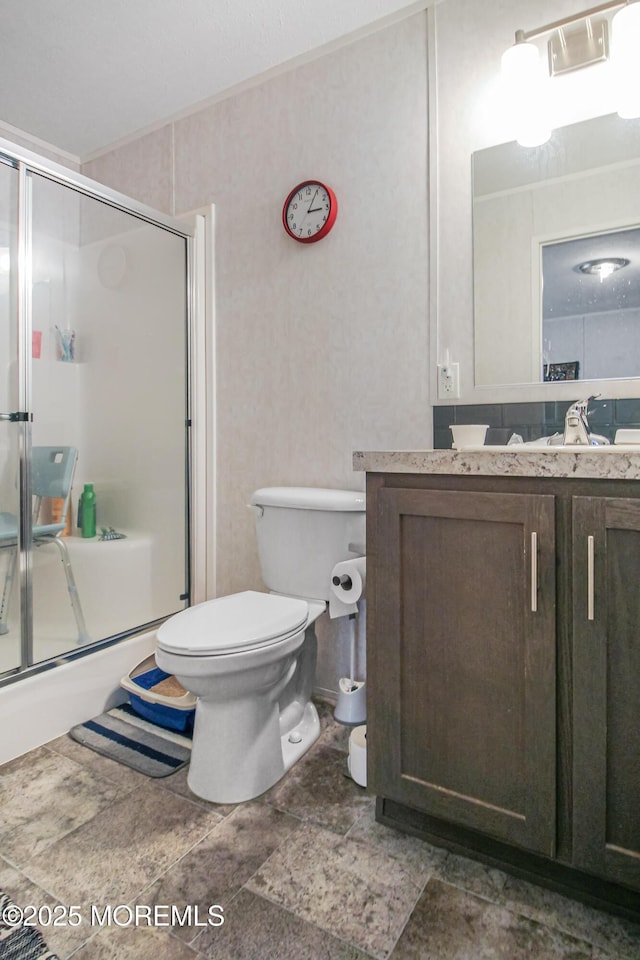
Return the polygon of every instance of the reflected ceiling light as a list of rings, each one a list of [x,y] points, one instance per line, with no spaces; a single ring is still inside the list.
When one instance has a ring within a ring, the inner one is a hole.
[[[583,262],[577,265],[574,269],[579,272],[590,275],[597,275],[602,283],[605,279],[618,270],[625,267],[630,263],[629,259],[623,258],[601,258]]]
[[[619,8],[611,23],[612,31],[611,57],[615,79],[619,115],[624,118],[640,118],[640,0],[610,0],[588,10],[529,31],[517,30],[515,36],[515,44],[504,53],[502,59],[502,74],[507,103],[518,142],[526,146],[540,145],[547,140],[551,132],[548,105],[548,84],[550,78],[575,71],[610,58],[609,21],[599,14]],[[538,47],[530,41],[548,34],[546,70],[543,66]]]

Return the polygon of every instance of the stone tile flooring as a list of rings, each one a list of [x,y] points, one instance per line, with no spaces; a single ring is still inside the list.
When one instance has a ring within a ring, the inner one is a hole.
[[[374,799],[345,775],[348,731],[334,722],[328,705],[320,704],[323,732],[315,747],[270,791],[255,801],[234,806],[209,805],[190,794],[184,770],[164,780],[150,780],[63,737],[0,768],[0,888],[20,904],[56,908],[77,906],[81,924],[41,927],[50,947],[65,960],[314,960],[640,960],[640,926],[592,909],[375,823]],[[177,906],[181,914],[172,928],[166,907]],[[209,906],[223,907],[224,924],[208,923],[223,915]],[[126,904],[108,920],[103,910]],[[124,925],[137,906],[139,923]],[[104,923],[91,922],[93,904]],[[145,921],[155,908],[158,924]]]

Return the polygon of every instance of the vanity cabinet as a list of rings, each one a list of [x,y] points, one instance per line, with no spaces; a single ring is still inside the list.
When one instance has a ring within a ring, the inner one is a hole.
[[[375,685],[372,708],[377,717],[370,738],[375,751],[370,783],[377,793],[393,783],[393,797],[428,812],[552,856],[555,846],[555,659],[554,599],[555,537],[553,496],[381,488],[377,501],[379,549],[376,553],[376,641],[368,644],[368,680]]]
[[[553,478],[367,474],[368,633],[367,640],[368,734],[368,784],[377,797],[377,819],[497,863],[602,905],[617,904],[633,915],[640,883],[640,490],[635,482]]]
[[[573,501],[573,718],[574,774],[573,781],[574,865],[640,889],[640,501],[623,498],[576,497]]]

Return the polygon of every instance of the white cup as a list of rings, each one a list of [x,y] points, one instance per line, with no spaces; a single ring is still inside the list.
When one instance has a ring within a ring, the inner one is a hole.
[[[473,424],[461,425],[463,424],[450,425],[450,429],[453,435],[453,449],[459,450],[468,446],[479,446],[484,445],[487,430],[489,429],[489,425]]]

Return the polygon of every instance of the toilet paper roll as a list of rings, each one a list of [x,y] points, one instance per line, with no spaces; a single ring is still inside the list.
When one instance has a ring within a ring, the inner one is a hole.
[[[343,561],[335,565],[331,574],[331,592],[344,602],[355,603],[363,596],[366,582],[366,557],[359,557],[354,559]]]
[[[329,615],[331,619],[352,615],[358,613],[358,607],[357,603],[346,603],[333,593],[330,594],[329,601]]]
[[[350,735],[349,742],[348,767],[350,774],[354,781],[365,788],[367,784],[367,764],[366,755],[367,751],[366,738],[366,725],[362,725],[354,728]]]
[[[331,573],[329,608],[330,619],[355,613],[358,611],[357,601],[361,599],[364,593],[366,578],[366,557],[361,557],[344,561],[335,565]]]

